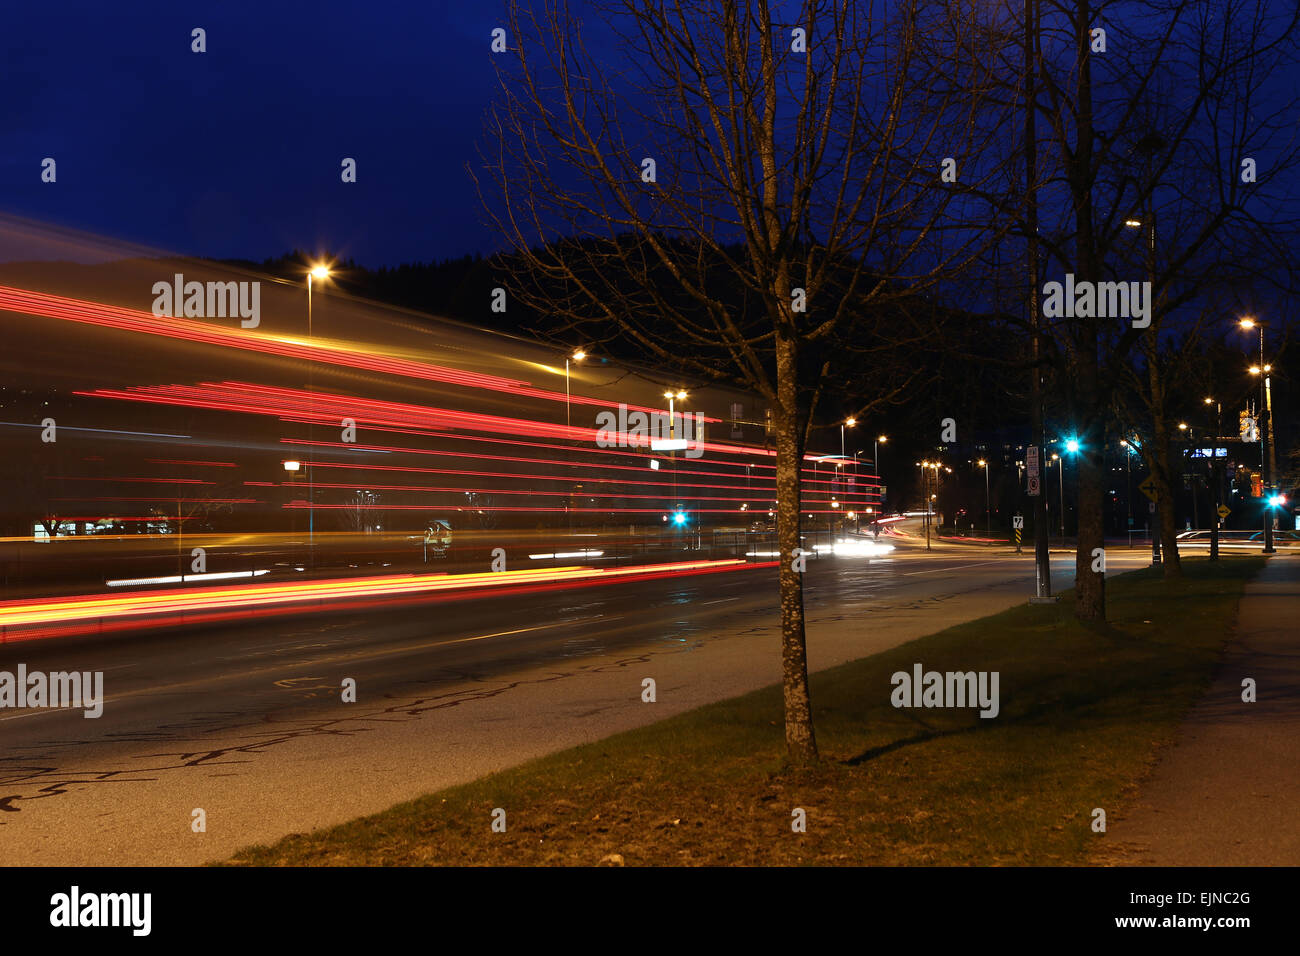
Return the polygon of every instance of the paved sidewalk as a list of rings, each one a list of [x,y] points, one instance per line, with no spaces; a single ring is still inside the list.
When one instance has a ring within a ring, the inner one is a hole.
[[[1300,865],[1300,555],[1272,557],[1261,575],[1247,586],[1241,603],[1237,630],[1205,698],[1192,709],[1173,748],[1167,752],[1142,790],[1137,807],[1122,819],[1112,821],[1099,862],[1127,865],[1201,865],[1205,866]],[[1255,679],[1257,703],[1242,702],[1242,680]]]

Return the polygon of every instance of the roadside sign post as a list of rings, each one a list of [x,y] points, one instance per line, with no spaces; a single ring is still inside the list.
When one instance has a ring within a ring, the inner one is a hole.
[[[1017,514],[1012,518],[1015,549],[1017,554],[1022,553],[1021,540],[1024,520],[1022,515]]]
[[[1031,497],[1035,523],[1035,541],[1034,546],[1036,587],[1034,596],[1030,598],[1030,604],[1042,604],[1055,603],[1057,599],[1052,594],[1046,496],[1042,494],[1041,458],[1041,446],[1036,444],[1025,447],[1026,494]],[[1035,433],[1035,440],[1042,441],[1042,433],[1040,427]],[[1017,544],[1021,534],[1017,530]],[[1023,529],[1023,518],[1021,517],[1021,529]]]
[[[1149,510],[1152,517],[1152,565],[1162,564],[1160,546],[1160,523],[1157,511],[1157,503],[1159,499],[1159,492],[1153,475],[1149,475],[1139,486],[1139,490],[1150,499]]]

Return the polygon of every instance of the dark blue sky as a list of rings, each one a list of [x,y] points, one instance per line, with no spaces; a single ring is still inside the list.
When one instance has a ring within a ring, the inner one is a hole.
[[[57,2],[5,4],[0,9],[0,210],[189,255],[259,259],[297,247],[313,251],[327,248],[371,266],[489,251],[495,247],[464,165],[477,162],[483,117],[496,82],[489,46],[491,29],[501,24],[502,2],[488,0],[358,3],[318,2]],[[358,160],[357,184],[339,181],[343,156]],[[47,156],[57,160],[57,183],[41,183],[41,161]],[[207,29],[207,53],[190,52],[192,28]]]

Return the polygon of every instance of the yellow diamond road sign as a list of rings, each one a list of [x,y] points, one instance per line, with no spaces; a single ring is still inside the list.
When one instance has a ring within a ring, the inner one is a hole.
[[[1217,510],[1218,515],[1222,518],[1226,518],[1232,511],[1225,505],[1220,505]]]
[[[1153,477],[1149,476],[1139,485],[1139,489],[1153,502],[1158,501],[1159,497],[1157,489]]]

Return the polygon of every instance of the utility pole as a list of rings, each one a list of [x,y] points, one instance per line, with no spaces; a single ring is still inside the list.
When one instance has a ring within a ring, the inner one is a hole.
[[[1213,488],[1213,503],[1214,513],[1211,520],[1210,561],[1219,561],[1219,528],[1222,518],[1219,513],[1219,509],[1222,505],[1222,469],[1217,452],[1222,429],[1221,402],[1214,401],[1216,409],[1216,425],[1211,449],[1210,478]],[[1205,403],[1210,404],[1213,399],[1207,398]]]
[[[1038,221],[1036,186],[1036,139],[1035,116],[1036,102],[1034,44],[1037,27],[1034,0],[1025,0],[1024,66],[1026,95],[1024,141],[1026,169],[1026,220],[1029,298],[1028,304],[1031,334],[1031,441],[1039,460],[1043,464],[1044,435],[1039,304],[1039,284]],[[1039,494],[1034,497],[1035,551],[1035,595],[1032,602],[1052,601],[1046,500],[1040,481]]]

